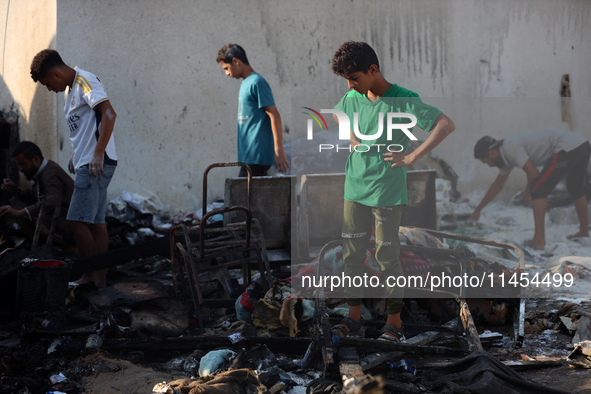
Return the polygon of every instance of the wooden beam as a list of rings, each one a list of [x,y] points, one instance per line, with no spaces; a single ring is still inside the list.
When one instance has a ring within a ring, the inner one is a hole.
[[[469,307],[465,299],[459,299],[458,301],[460,305],[460,317],[467,337],[470,343],[470,351],[476,351],[483,350],[483,347],[480,341],[479,335],[472,317],[470,311]]]

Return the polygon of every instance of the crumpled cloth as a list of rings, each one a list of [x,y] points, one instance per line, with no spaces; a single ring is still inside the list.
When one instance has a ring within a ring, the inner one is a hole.
[[[575,348],[572,353],[568,356],[567,360],[569,364],[585,368],[591,368],[591,341],[587,340],[579,343],[575,345]]]
[[[267,394],[269,391],[259,380],[255,372],[249,369],[238,369],[221,372],[213,376],[212,380],[198,379],[180,379],[167,383],[172,387],[180,391],[184,394],[225,394],[229,393],[244,394]]]

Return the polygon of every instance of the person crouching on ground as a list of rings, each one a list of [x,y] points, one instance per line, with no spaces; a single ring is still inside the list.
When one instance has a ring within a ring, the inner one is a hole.
[[[34,224],[38,218],[41,207],[45,207],[45,213],[42,224],[47,228],[51,226],[54,210],[60,208],[60,215],[55,219],[56,234],[60,235],[64,247],[71,247],[75,244],[70,226],[66,222],[66,215],[74,188],[74,183],[72,179],[55,161],[45,159],[38,145],[30,141],[21,141],[13,150],[12,155],[19,169],[24,175],[27,180],[32,180],[34,183],[32,188],[20,188],[12,180],[7,178],[3,180],[2,189],[7,191],[13,196],[10,200],[8,205],[0,206],[0,217],[7,216],[16,221],[27,235],[32,239],[34,231]]]
[[[523,196],[526,204],[532,203],[535,229],[533,238],[525,242],[524,246],[541,250],[545,249],[545,215],[547,208],[547,197],[561,179],[566,177],[567,190],[573,199],[580,225],[579,232],[566,237],[570,239],[589,237],[587,198],[585,194],[586,184],[586,175],[591,149],[589,141],[578,133],[552,128],[543,128],[522,131],[512,134],[502,140],[497,140],[489,136],[482,137],[474,146],[474,157],[490,167],[498,167],[500,171],[469,219],[473,221],[478,221],[481,211],[503,188],[513,168],[522,168],[527,175],[527,181]]]

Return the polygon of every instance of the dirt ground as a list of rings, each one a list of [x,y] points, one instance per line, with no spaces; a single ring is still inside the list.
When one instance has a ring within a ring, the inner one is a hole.
[[[151,393],[156,384],[189,377],[197,374],[195,370],[183,371],[168,369],[166,365],[170,359],[187,358],[195,349],[170,351],[163,345],[162,352],[149,353],[111,349],[87,356],[80,356],[80,347],[85,344],[72,341],[69,348],[64,348],[58,357],[46,355],[51,339],[28,339],[21,338],[21,346],[8,348],[10,339],[0,340],[0,374],[2,378],[0,392],[5,393],[10,381],[18,377],[20,371],[27,371],[28,380],[33,376],[46,376],[61,371],[88,394],[120,393],[141,394]],[[480,334],[487,330],[503,335],[503,339],[484,348],[498,359],[511,365],[535,361],[553,362],[552,366],[526,370],[521,367],[513,367],[523,378],[569,393],[591,393],[591,370],[569,366],[565,360],[572,351],[572,337],[560,324],[552,321],[555,314],[564,305],[565,301],[550,300],[528,302],[526,309],[526,336],[522,347],[515,349],[510,346],[512,325],[492,326],[476,323]],[[414,358],[420,375],[426,365],[440,365],[453,362],[458,358],[427,355],[409,354],[409,358]],[[305,386],[312,378],[301,370],[289,372],[298,376],[299,385],[290,389],[289,394],[305,394]],[[4,339],[13,328],[2,327],[0,333]],[[32,386],[23,378],[22,383],[28,385],[32,393],[43,392]],[[368,374],[377,375],[382,373],[376,370],[369,370]],[[591,310],[591,304],[582,304],[586,310]],[[290,356],[297,365],[297,356]],[[151,343],[159,341],[155,337]]]
[[[81,382],[85,390],[86,394],[130,393],[151,393],[154,386],[160,382],[166,381],[169,382],[178,378],[164,372],[155,371],[154,369],[141,366],[126,360],[111,358],[105,355],[92,355],[83,359],[86,361],[103,361],[121,366],[120,371],[108,372],[102,372],[95,375],[84,377]]]
[[[541,324],[545,318],[560,309],[566,303],[562,301],[546,301],[530,301],[526,310],[526,335],[522,348],[515,349],[505,344],[496,344],[487,348],[488,352],[492,354],[500,360],[514,364],[522,362],[541,361],[556,361],[554,366],[527,370],[517,369],[518,373],[525,378],[544,385],[570,393],[591,393],[591,370],[570,366],[566,364],[565,360],[572,350],[570,344],[572,339],[569,335],[558,329],[549,329]],[[121,369],[117,371],[107,371],[84,377],[80,383],[84,386],[85,392],[90,394],[107,393],[150,393],[155,384],[164,381],[169,382],[176,379],[187,377],[155,370],[149,367],[118,358],[116,354],[104,354],[88,356],[82,360],[89,361],[102,361],[119,365]],[[506,340],[511,334],[512,326],[488,326],[481,324],[477,326],[480,333],[487,330],[503,334]],[[440,356],[412,356],[418,361],[435,364],[443,362]],[[303,387],[293,388],[287,392],[292,394],[305,392]],[[455,360],[447,358],[448,363]]]
[[[521,375],[526,378],[553,388],[559,389],[571,393],[591,393],[591,371],[578,368],[574,368],[566,366],[561,367],[531,371],[521,372]]]
[[[8,388],[19,378],[19,389],[26,385],[32,393],[46,393],[47,377],[61,371],[86,393],[117,393],[142,394],[151,393],[156,384],[198,375],[196,369],[171,369],[167,365],[172,359],[187,359],[195,351],[203,353],[194,359],[198,360],[207,351],[189,347],[176,350],[167,349],[163,341],[160,347],[158,336],[150,337],[143,334],[141,338],[156,347],[152,352],[142,350],[127,350],[104,346],[101,353],[84,356],[79,356],[87,335],[72,335],[71,341],[60,349],[58,355],[48,355],[48,349],[54,341],[65,336],[59,333],[44,334],[40,319],[52,316],[41,316],[12,322],[6,325],[0,325],[0,393],[24,393]],[[569,366],[565,360],[572,351],[572,332],[568,332],[560,323],[559,314],[570,316],[569,312],[560,312],[568,300],[527,300],[525,319],[525,338],[522,347],[516,349],[511,346],[512,324],[490,325],[477,321],[476,325],[480,334],[487,330],[503,337],[484,348],[499,360],[510,364],[523,378],[569,393],[591,393],[591,370]],[[459,358],[432,355],[427,356],[409,353],[408,357],[414,359],[420,376],[428,367],[453,362]],[[303,394],[307,383],[313,379],[311,375],[294,368],[289,374],[298,385],[289,389],[288,394]],[[554,362],[552,366],[526,370],[517,363],[540,361]],[[231,312],[224,308],[215,309],[215,316],[227,323],[226,319],[235,320]],[[229,335],[229,328],[224,329],[214,328],[210,335]],[[591,313],[591,302],[575,301],[577,305]],[[368,374],[379,375],[388,368],[381,364],[381,369],[368,370]],[[204,335],[192,327],[184,336]],[[301,356],[287,355],[293,358],[293,365],[301,361]],[[255,329],[257,337],[264,336],[263,330]],[[267,331],[268,335],[278,337],[278,333]],[[37,379],[37,386],[33,386],[33,378]]]
[[[165,381],[169,382],[180,377],[168,373],[156,371],[151,368],[141,366],[125,360],[110,358],[106,356],[93,356],[97,359],[121,365],[122,370],[114,372],[103,372],[96,375],[84,377],[81,381],[86,394],[135,393],[140,394],[151,393],[155,384]],[[545,368],[518,372],[525,378],[544,385],[570,393],[591,393],[591,371],[567,366]]]

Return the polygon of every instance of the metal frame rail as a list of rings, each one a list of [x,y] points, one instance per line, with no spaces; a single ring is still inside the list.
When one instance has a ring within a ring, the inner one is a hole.
[[[258,268],[263,278],[263,286],[266,290],[272,286],[272,279],[262,230],[259,222],[256,218],[252,218],[251,205],[251,171],[247,164],[236,162],[216,163],[209,165],[203,174],[203,216],[199,225],[189,227],[183,224],[173,227],[169,234],[170,246],[172,275],[175,294],[180,296],[179,287],[181,287],[183,296],[188,297],[189,291],[201,326],[200,307],[204,301],[198,275],[206,272],[213,273],[220,281],[225,290],[231,295],[231,279],[227,270],[238,267],[242,269],[242,276],[244,287],[251,283],[251,263],[258,263]],[[231,167],[240,166],[246,168],[248,175],[248,206],[235,206],[218,209],[207,212],[207,176],[211,169],[219,167]],[[215,215],[228,213],[234,211],[245,212],[246,218],[244,222],[234,223],[221,227],[207,227],[207,220]]]

